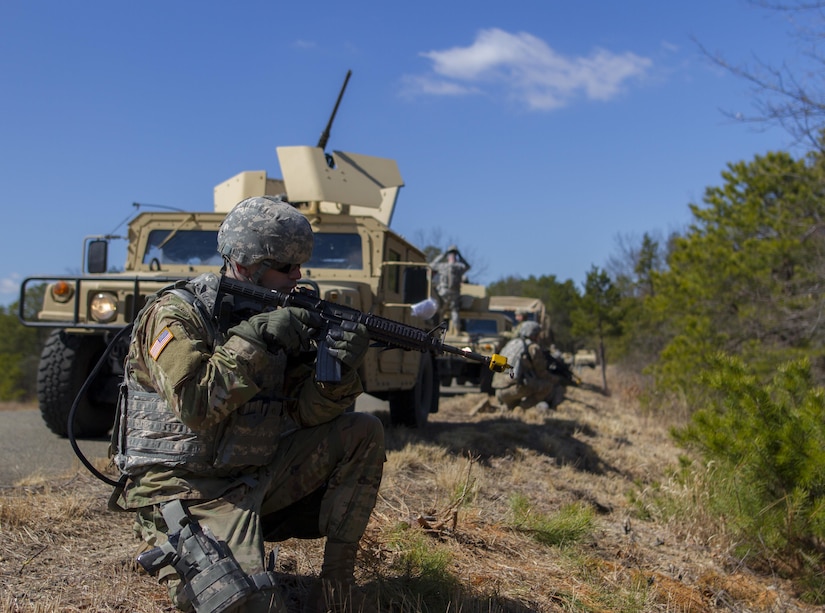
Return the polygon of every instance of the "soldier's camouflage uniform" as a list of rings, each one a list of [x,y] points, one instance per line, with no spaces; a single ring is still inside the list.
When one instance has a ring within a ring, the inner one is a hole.
[[[456,247],[452,246],[442,253],[431,262],[430,266],[435,273],[435,284],[436,292],[441,301],[442,314],[443,318],[449,317],[455,332],[459,332],[460,322],[459,318],[461,286],[463,278],[470,268],[470,264],[465,260]],[[450,262],[448,256],[454,255],[454,261]]]
[[[554,408],[564,399],[564,388],[562,379],[551,371],[546,357],[539,344],[529,339],[520,336],[510,340],[501,351],[502,355],[507,355],[509,364],[514,365],[515,360],[521,360],[520,368],[515,369],[520,373],[513,379],[508,371],[493,374],[492,386],[496,391],[496,399],[508,409],[512,410],[517,406],[526,409],[534,406],[540,402],[547,402],[549,407]]]
[[[121,507],[138,511],[136,531],[151,547],[166,541],[165,528],[158,504],[175,499],[186,500],[189,513],[227,544],[245,572],[252,576],[264,570],[264,540],[326,536],[342,542],[357,543],[365,529],[377,496],[384,459],[383,428],[373,415],[345,412],[362,390],[356,371],[345,369],[340,384],[315,384],[313,376],[314,351],[296,355],[264,351],[238,336],[224,334],[216,320],[205,315],[213,311],[218,279],[212,273],[200,276],[181,289],[164,294],[141,311],[132,336],[127,364],[128,397],[119,422],[120,451],[115,461],[130,478],[118,500]],[[173,601],[181,608],[179,582],[171,565],[162,570]],[[248,603],[245,610],[269,610],[268,602]]]

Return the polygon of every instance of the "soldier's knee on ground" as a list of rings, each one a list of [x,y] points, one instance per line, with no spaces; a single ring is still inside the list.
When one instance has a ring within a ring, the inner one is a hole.
[[[510,388],[504,388],[496,390],[496,399],[500,405],[510,411],[514,410],[521,400],[521,395],[515,391],[515,386],[511,386]]]

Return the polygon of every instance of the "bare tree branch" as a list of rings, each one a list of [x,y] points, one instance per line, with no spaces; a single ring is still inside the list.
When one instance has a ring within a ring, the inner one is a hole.
[[[781,126],[794,140],[793,145],[806,145],[821,152],[823,145],[821,136],[825,128],[825,92],[822,88],[822,76],[825,71],[825,54],[820,50],[825,34],[825,1],[797,1],[751,0],[753,6],[784,13],[793,29],[789,35],[794,39],[801,51],[798,59],[803,57],[808,64],[805,68],[789,64],[787,59],[777,66],[755,58],[752,64],[736,64],[716,53],[711,52],[700,42],[694,39],[702,54],[714,64],[750,84],[753,94],[754,115],[746,115],[741,112],[722,111],[724,115],[736,121],[762,125],[766,128],[773,125]],[[792,19],[799,14],[800,20]]]

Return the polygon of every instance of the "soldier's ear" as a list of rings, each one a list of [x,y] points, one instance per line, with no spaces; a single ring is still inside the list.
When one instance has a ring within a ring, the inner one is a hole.
[[[243,265],[239,263],[235,262],[234,266],[235,270],[239,276],[243,279],[251,279],[253,272],[251,267]]]

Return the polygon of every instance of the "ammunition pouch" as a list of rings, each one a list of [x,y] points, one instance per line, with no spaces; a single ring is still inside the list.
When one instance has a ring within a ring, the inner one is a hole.
[[[250,576],[243,571],[226,545],[218,541],[207,527],[203,527],[188,514],[179,500],[164,504],[161,510],[169,531],[167,542],[138,556],[137,561],[149,574],[154,575],[163,567],[173,565],[183,584],[184,594],[193,605],[197,613],[219,613],[241,605],[257,592],[276,590],[275,574],[271,572],[265,572]]]

